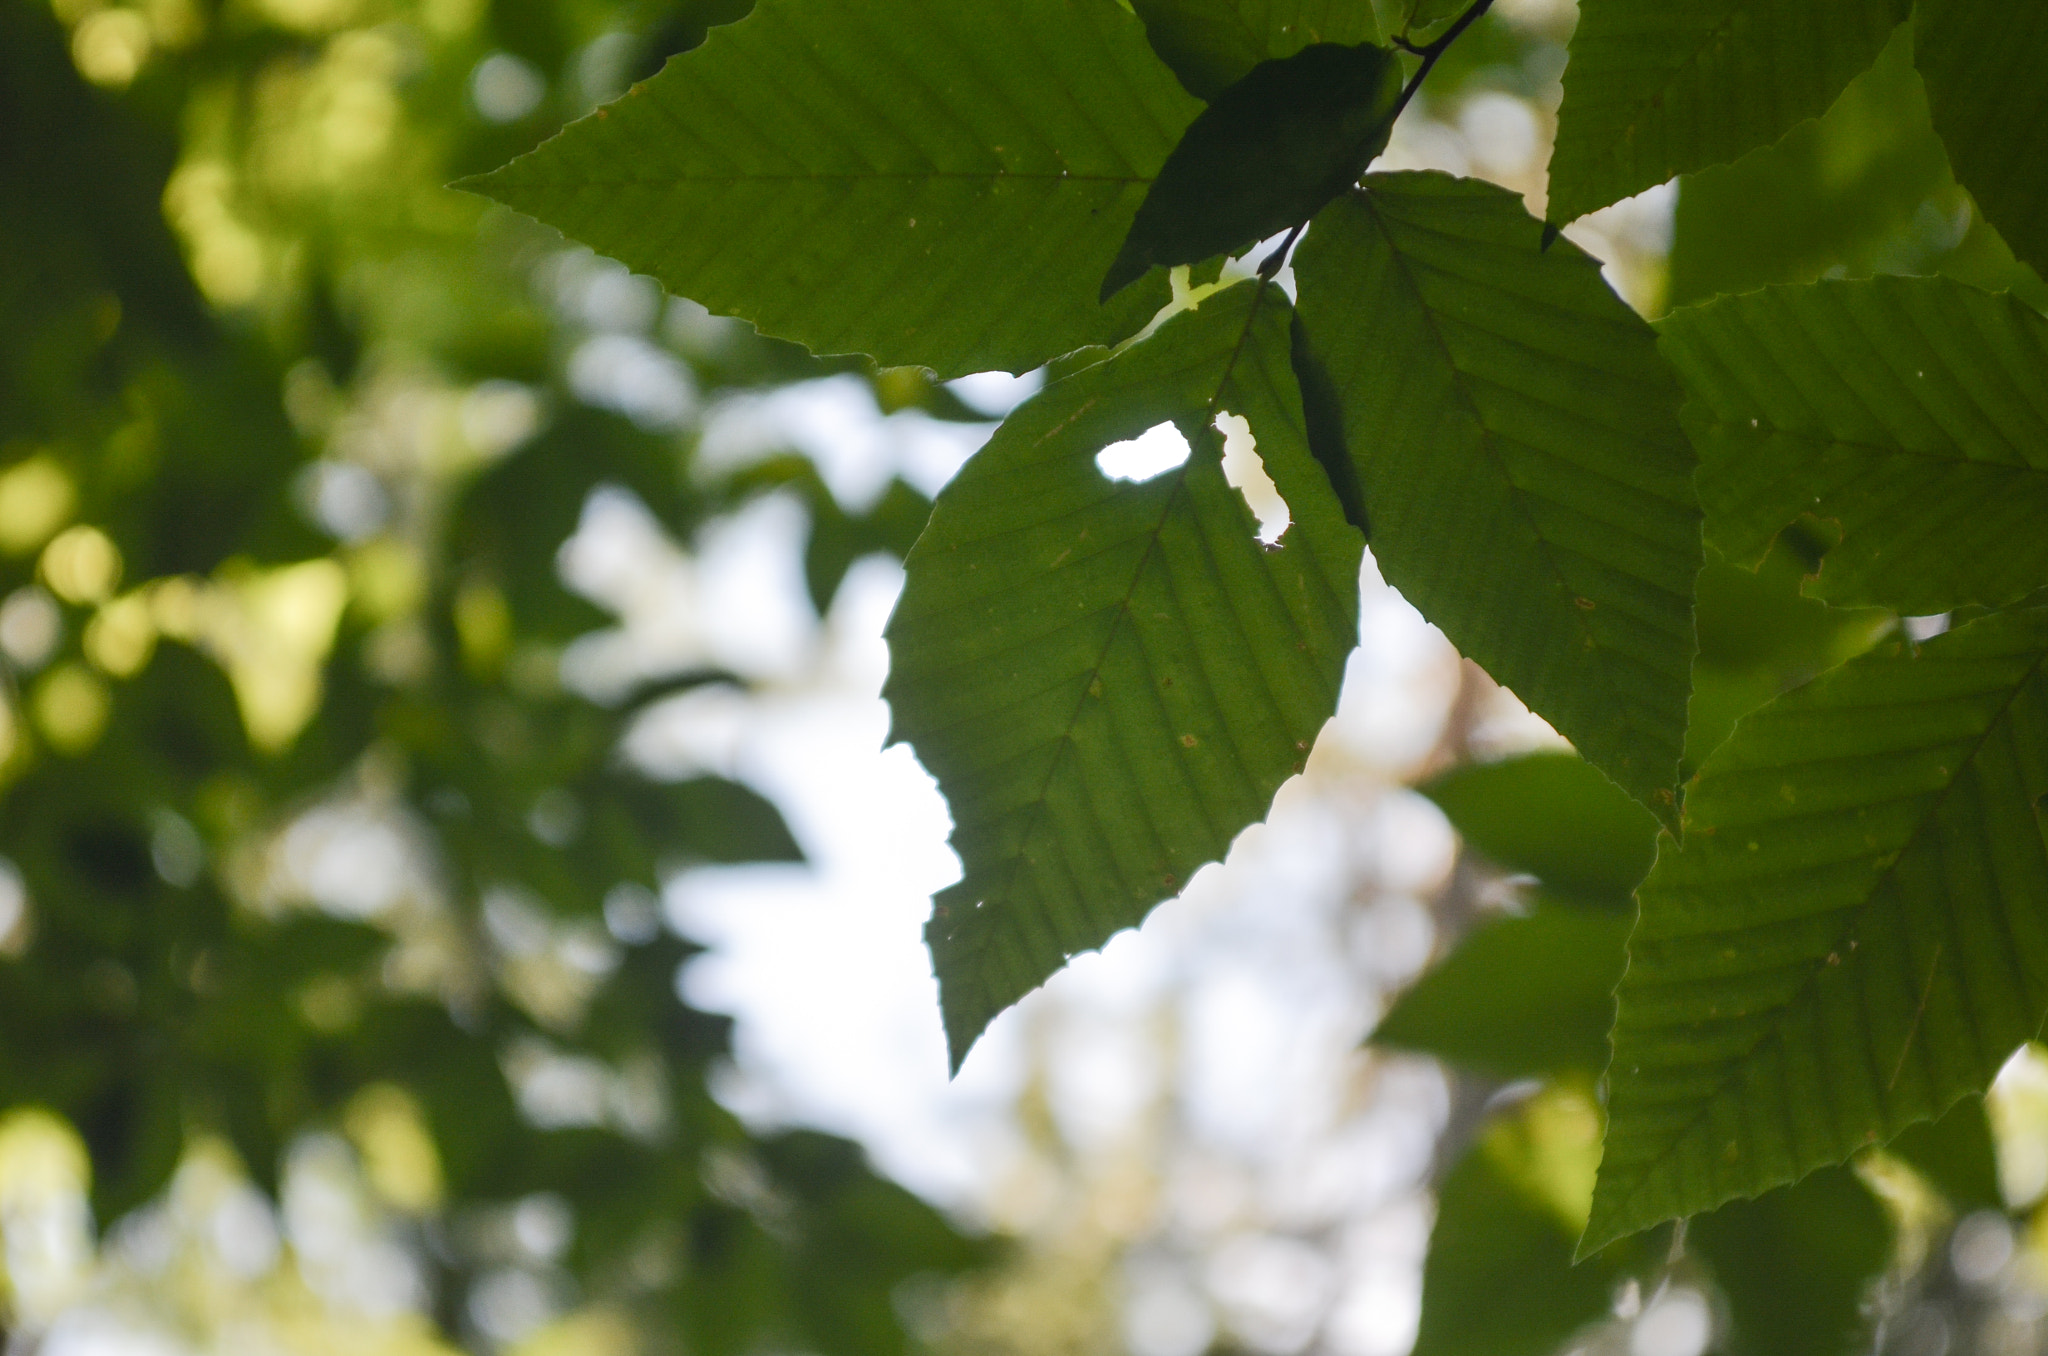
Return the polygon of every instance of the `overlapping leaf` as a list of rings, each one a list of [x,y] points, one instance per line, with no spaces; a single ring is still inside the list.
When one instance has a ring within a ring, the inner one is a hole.
[[[1821,114],[1855,75],[1870,65],[1910,6],[1901,0],[1582,0],[1566,75],[1550,181],[1549,219],[1563,223],[1687,172],[1727,161],[1774,141],[1797,122]]]
[[[864,352],[886,365],[921,364],[947,376],[996,368],[1022,371],[1085,344],[1113,342],[1137,330],[1166,299],[1163,279],[1104,309],[1095,291],[1155,173],[1198,108],[1148,49],[1140,23],[1113,0],[1026,0],[995,15],[964,0],[762,0],[746,20],[721,28],[654,78],[530,154],[469,184],[660,280],[671,290],[821,352]]]
[[[1687,1244],[1708,1262],[1728,1304],[1732,1329],[1716,1348],[1733,1356],[1859,1356],[1872,1350],[1865,1294],[1892,1257],[1894,1223],[1881,1202],[1853,1171],[1832,1167],[1754,1200],[1735,1201],[1691,1223]]]
[[[1262,62],[1289,56],[1307,46],[1318,43],[1359,44],[1376,40],[1379,35],[1372,0],[1132,0],[1156,52],[1173,69],[1187,89],[1201,99],[1211,100]]]
[[[1317,216],[1297,259],[1303,325],[1343,398],[1345,439],[1357,469],[1380,569],[1456,645],[1545,717],[1601,770],[1667,820],[1671,818],[1694,646],[1691,595],[1703,554],[1691,481],[1693,457],[1678,421],[1679,390],[1647,327],[1604,284],[1597,263],[1564,241],[1543,249],[1543,229],[1505,189],[1435,174],[1379,175]]]
[[[1793,1180],[1942,1112],[1966,1093],[1982,1090],[2017,1045],[2037,1033],[2048,1010],[2048,849],[2040,814],[2048,778],[2048,604],[2036,602],[1974,621],[1915,650],[1897,642],[1819,678],[1748,717],[1702,769],[1688,797],[1683,848],[1666,847],[1638,894],[1641,912],[1619,998],[1606,1147],[1586,1247]]]
[[[1938,278],[1880,278],[1768,289],[1673,313],[1663,325],[1665,350],[1690,390],[1684,418],[1700,455],[1699,485],[1711,538],[1732,560],[1754,564],[1786,525],[1810,513],[1825,536],[1840,536],[1807,591],[1834,603],[1877,604],[1925,615],[1972,604],[2001,606],[2048,583],[2048,379],[2048,321],[2014,299]]]
[[[1443,811],[1467,843],[1506,869],[1535,875],[1552,894],[1616,911],[1628,910],[1630,893],[1650,867],[1655,851],[1656,822],[1596,769],[1570,753],[1539,752],[1501,761],[1463,765],[1416,788]]]
[[[1438,1190],[1437,1215],[1424,1268],[1422,1314],[1413,1356],[1551,1356],[1575,1333],[1610,1313],[1615,1289],[1653,1250],[1630,1241],[1574,1266],[1571,1241],[1583,1224],[1592,1169],[1598,1155],[1599,1114],[1589,1095],[1572,1088],[1554,1088],[1494,1118]]]
[[[2048,7],[1983,0],[1919,0],[1914,13],[1915,58],[1926,85],[1931,114],[1958,178],[2020,259],[2048,273],[2048,88],[2041,76],[2048,63]]]
[[[1300,404],[1289,364],[1289,308],[1278,290],[1245,283],[1171,319],[1142,344],[1052,385],[1018,411],[937,500],[930,526],[907,560],[908,583],[889,628],[894,737],[910,741],[949,799],[965,878],[939,896],[929,931],[955,1063],[991,1018],[1081,950],[1099,946],[1224,853],[1237,831],[1265,814],[1275,789],[1298,768],[1335,703],[1344,661],[1356,642],[1359,542],[1306,446]],[[1261,546],[1250,510],[1222,476],[1214,420],[1225,410],[1248,419],[1265,467],[1289,506],[1292,524],[1275,550]],[[1171,419],[1193,447],[1183,466],[1140,483],[1108,481],[1096,467],[1097,452]]]
[[[1505,1080],[1577,1071],[1593,1077],[1606,1066],[1615,988],[1622,972],[1629,921],[1617,913],[1597,913],[1551,904],[1524,916],[1502,917],[1478,925],[1451,954],[1402,994],[1371,1036],[1375,1045],[1426,1053],[1458,1066]]]
[[[1220,93],[1189,127],[1159,172],[1102,284],[1105,299],[1158,265],[1190,264],[1237,251],[1305,221],[1329,201],[1352,186],[1387,141],[1403,78],[1392,51],[1367,43],[1350,46],[1325,43],[1261,65]]]

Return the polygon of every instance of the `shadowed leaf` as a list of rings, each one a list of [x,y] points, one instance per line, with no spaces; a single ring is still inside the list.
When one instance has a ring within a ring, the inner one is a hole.
[[[1977,0],[1920,0],[1915,9],[1915,60],[1926,84],[1930,112],[1956,174],[2020,260],[2048,271],[2048,89],[2041,76],[2048,63],[2048,7]]]
[[[1237,251],[1302,222],[1353,184],[1386,143],[1402,79],[1394,53],[1373,45],[1320,44],[1259,66],[1225,90],[1193,121],[1158,173],[1100,290],[1105,300],[1156,266],[1193,263]]]
[[[1369,1039],[1376,1045],[1428,1053],[1450,1064],[1503,1079],[1518,1079],[1574,1070],[1592,1078],[1606,1067],[1616,985],[1622,972],[1629,921],[1620,916],[1547,905],[1526,916],[1497,918],[1479,925],[1445,958],[1402,994]]]
[[[1193,95],[1210,101],[1262,62],[1292,55],[1304,47],[1319,43],[1356,44],[1374,41],[1379,34],[1371,0],[1133,0],[1133,7],[1144,22],[1151,45]]]

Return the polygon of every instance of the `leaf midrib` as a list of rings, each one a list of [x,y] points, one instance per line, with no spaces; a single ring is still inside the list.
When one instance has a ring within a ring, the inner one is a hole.
[[[1497,443],[1509,440],[1491,427],[1469,391],[1466,375],[1460,368],[1408,258],[1397,243],[1369,189],[1362,200],[1376,228],[1381,232],[1394,263],[1424,316],[1426,328],[1452,376],[1459,399],[1481,433],[1482,445],[1510,492],[1508,496],[1516,514],[1537,543],[1540,552],[1549,567],[1552,582],[1567,595],[1576,595],[1561,567],[1554,550],[1523,501],[1525,493],[1516,482],[1504,457],[1499,454]],[[1591,648],[1604,649],[1584,615],[1576,608],[1567,608],[1579,639]],[[1623,694],[1611,685],[1603,683],[1611,699],[1623,701]]]
[[[1858,939],[1873,900],[1914,850],[1994,733],[2007,719],[2016,701],[2048,666],[2048,649],[2043,649],[2013,686],[1946,783],[1935,792],[1924,815],[1857,903],[1838,906],[1852,915],[1828,953],[1837,955],[1845,944]],[[1773,1042],[1783,1043],[1784,1021],[1772,1018],[1768,1028],[1741,1055],[1725,1061],[1732,1069],[1700,1103],[1694,1115],[1668,1139],[1666,1148],[1654,1157],[1641,1160],[1645,1167],[1637,1186],[1621,1198],[1616,1208],[1633,1203],[1649,1185],[1653,1169],[1661,1169],[1677,1146],[1692,1136],[1717,1103],[1740,1081],[1756,1054]],[[1795,991],[1774,1010],[1781,1015],[1808,1001],[1828,962],[1823,958],[1793,963],[1807,972]],[[1897,1056],[1901,1069],[1920,1027],[1916,1020]]]
[[[1063,725],[1041,786],[1026,809],[1026,820],[1017,837],[1018,847],[1002,870],[1000,887],[976,892],[984,899],[1009,898],[1031,843],[1041,825],[1053,785],[1073,747],[1074,734],[1107,658],[1131,615],[1131,601],[1164,532],[1165,525],[1186,492],[1186,485],[1197,451],[1191,446],[1188,460],[1169,474],[1174,477],[1171,492],[1163,497],[1161,507],[1123,595],[1113,606],[1118,614],[1106,633],[1096,661],[1088,670],[1072,714]],[[1219,372],[1215,390],[1204,409],[1203,424],[1205,428],[1212,422],[1258,318],[1269,282],[1261,282],[1247,309],[1247,315],[1233,349]]]

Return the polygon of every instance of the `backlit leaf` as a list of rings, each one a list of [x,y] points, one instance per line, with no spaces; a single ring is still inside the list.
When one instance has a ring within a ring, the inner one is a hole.
[[[2039,1031],[2048,1007],[2048,848],[2038,810],[2048,782],[2048,606],[2038,602],[1971,622],[1916,649],[1897,641],[1826,674],[1747,717],[1701,770],[1688,795],[1682,848],[1668,843],[1638,894],[1641,912],[1621,989],[1609,1083],[1610,1128],[1586,1246],[1786,1183],[1940,1114],[1965,1094],[1982,1091],[2016,1046]]]
[[[1358,470],[1376,558],[1386,577],[1460,648],[1573,742],[1591,762],[1666,820],[1676,817],[1674,793],[1694,646],[1691,595],[1702,557],[1690,449],[1678,421],[1679,387],[1656,351],[1654,333],[1611,292],[1594,261],[1565,241],[1543,248],[1544,231],[1511,191],[1436,174],[1387,174],[1319,213],[1297,259],[1303,325],[1344,399],[1346,442]]]
[[[1756,291],[1673,313],[1663,324],[1664,350],[1689,387],[1685,419],[1700,456],[1699,482],[1710,538],[1738,564],[1760,560],[1779,530],[1810,514],[1825,537],[1838,537],[1806,591],[1833,603],[1886,605],[1917,615],[2012,601],[2048,583],[2048,420],[2048,321],[2014,299],[1935,278],[1880,278]]]
[[[1335,702],[1345,660],[1356,641],[1359,543],[1308,450],[1289,355],[1289,307],[1279,290],[1248,283],[1213,296],[1126,352],[1055,383],[1019,409],[938,498],[928,529],[906,561],[908,581],[889,628],[894,738],[909,740],[950,801],[965,879],[939,895],[929,932],[955,1064],[989,1020],[1082,950],[1099,946],[1224,853],[1239,830],[1265,814],[1275,789],[1300,767]],[[1250,509],[1222,475],[1215,420],[1226,411],[1248,420],[1263,464],[1290,508],[1292,525],[1274,550],[1261,545]],[[1185,464],[1141,482],[1111,481],[1097,469],[1097,452],[1170,420],[1192,448]]]
[[[1112,0],[1028,0],[993,13],[961,0],[763,0],[747,18],[722,28],[627,95],[506,167],[465,183],[661,280],[672,291],[822,353],[865,352],[885,365],[923,365],[946,377],[989,368],[1022,371],[1086,344],[1114,342],[1137,330],[1166,299],[1163,278],[1106,309],[1095,290],[1149,184],[1198,107],[1148,49],[1140,23]]]
[[[1822,114],[1853,77],[1870,65],[1910,6],[1904,0],[1582,0],[1571,47],[1551,169],[1549,219],[1563,223],[1687,172],[1727,161],[1776,140],[1796,123]]]

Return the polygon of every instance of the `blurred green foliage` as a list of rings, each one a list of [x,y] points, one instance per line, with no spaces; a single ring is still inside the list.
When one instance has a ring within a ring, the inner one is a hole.
[[[558,659],[570,640],[611,620],[557,578],[555,555],[598,485],[625,486],[675,535],[766,489],[795,492],[820,518],[808,573],[821,609],[858,554],[908,547],[927,505],[898,483],[871,514],[841,509],[806,464],[789,458],[722,487],[692,476],[689,437],[582,401],[564,382],[564,357],[587,332],[549,293],[564,246],[442,185],[503,157],[745,10],[744,4],[526,0],[7,1],[0,11],[0,635],[0,861],[9,907],[0,962],[0,1107],[47,1107],[90,1149],[92,1203],[102,1225],[154,1200],[196,1144],[222,1143],[268,1188],[305,1135],[345,1133],[389,1212],[411,1223],[445,1340],[500,1345],[474,1298],[508,1259],[479,1223],[532,1200],[566,1207],[572,1237],[561,1257],[511,1258],[560,1290],[551,1310],[625,1315],[641,1350],[896,1353],[909,1342],[892,1297],[908,1278],[980,1267],[992,1252],[867,1167],[855,1145],[813,1133],[754,1136],[706,1092],[730,1025],[681,1001],[676,972],[693,948],[663,931],[656,894],[664,873],[689,862],[797,861],[802,854],[775,808],[747,787],[715,778],[655,781],[621,759],[620,740],[657,698],[732,675],[683,673],[603,706],[563,687]],[[651,339],[698,392],[753,388],[832,371],[793,348],[710,323],[706,343]],[[940,387],[873,375],[879,402],[978,420]],[[596,1093],[550,1110],[531,1069],[576,1071]],[[425,1130],[397,1169],[377,1126]]]

